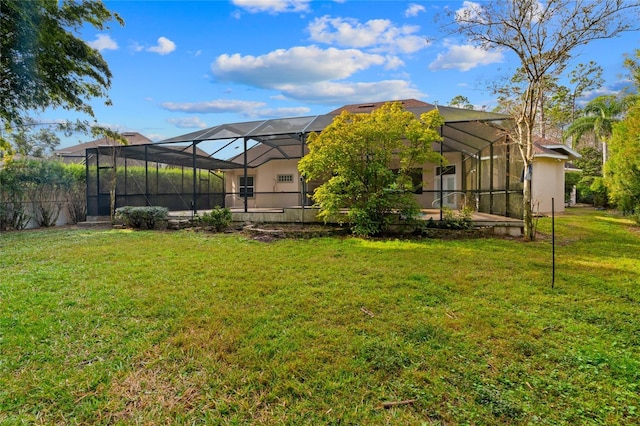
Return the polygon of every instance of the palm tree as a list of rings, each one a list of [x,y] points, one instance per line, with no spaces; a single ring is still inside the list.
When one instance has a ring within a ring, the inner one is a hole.
[[[631,100],[629,97],[620,98],[613,95],[604,95],[595,98],[586,105],[583,110],[583,116],[578,118],[571,124],[567,130],[566,135],[572,138],[572,146],[575,147],[583,135],[587,133],[593,133],[597,141],[602,143],[603,166],[607,160],[607,143],[613,132],[613,124],[621,120],[628,107]]]

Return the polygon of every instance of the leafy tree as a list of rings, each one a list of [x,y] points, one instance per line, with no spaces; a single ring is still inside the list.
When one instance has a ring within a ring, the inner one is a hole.
[[[624,64],[626,68],[630,71],[630,78],[635,85],[636,88],[640,88],[640,49],[635,49],[635,57],[629,56],[625,59]]]
[[[613,132],[613,124],[621,119],[628,108],[629,104],[627,99],[612,95],[603,95],[595,98],[586,105],[583,110],[583,116],[579,117],[571,124],[567,130],[567,134],[572,140],[572,145],[575,147],[585,133],[593,133],[598,142],[602,142],[602,163],[606,165],[608,152],[607,143]]]
[[[603,68],[595,63],[594,61],[591,61],[587,64],[580,64],[573,70],[569,74],[571,86],[569,88],[569,105],[571,112],[570,120],[572,121],[576,119],[577,107],[577,99],[584,95],[587,91],[601,87],[604,82],[602,78]]]
[[[577,201],[581,203],[586,203],[601,206],[606,200],[599,194],[594,193],[592,187],[601,189],[601,185],[597,184],[595,186],[593,182],[602,180],[602,169],[601,152],[598,148],[592,147],[586,147],[579,150],[581,157],[573,162],[580,170],[579,174],[579,179],[576,183],[577,193]]]
[[[467,109],[474,109],[474,107],[470,102],[468,98],[462,95],[458,95],[453,98],[452,99],[449,103],[450,106]]]
[[[78,165],[66,165],[58,161],[22,159],[9,162],[0,170],[0,230],[13,229],[23,229],[32,218],[40,226],[48,227],[54,225],[71,191],[76,189],[85,179],[82,166]]]
[[[107,10],[100,0],[79,1],[75,0],[2,0],[0,7],[0,102],[0,123],[6,132],[21,128],[28,120],[29,112],[58,107],[83,113],[93,118],[94,114],[88,100],[98,97],[107,98],[106,103],[110,104],[107,95],[112,75],[106,62],[98,51],[92,48],[76,35],[87,24],[101,30],[113,19],[123,25],[122,19],[118,15]],[[0,137],[0,149],[7,151],[11,149],[9,141]],[[83,129],[90,127],[88,122],[77,122],[76,127]]]
[[[598,148],[592,147],[585,147],[578,151],[581,156],[581,158],[576,159],[574,162],[577,167],[581,169],[582,173],[588,176],[602,176],[602,171],[601,152]]]
[[[60,143],[60,139],[50,127],[41,128],[33,133],[29,127],[25,126],[18,129],[10,136],[15,153],[25,157],[34,157],[43,158],[51,155]]]
[[[335,118],[332,124],[320,133],[309,135],[309,153],[299,162],[299,170],[308,181],[315,180],[325,182],[314,191],[313,199],[320,207],[319,215],[326,220],[338,217],[341,209],[348,209],[347,218],[355,234],[365,236],[379,234],[386,230],[390,222],[391,214],[396,212],[411,218],[420,210],[413,193],[411,170],[426,163],[443,161],[442,157],[431,149],[432,142],[441,140],[438,130],[445,121],[436,109],[418,117],[404,109],[400,103],[387,103],[369,114],[357,114],[344,112]]]
[[[628,95],[624,100],[631,105],[625,117],[621,122],[613,124],[613,129],[610,141],[610,159],[605,165],[606,175],[605,182],[609,190],[610,199],[624,212],[634,214],[637,221],[640,225],[640,100],[637,95]],[[630,57],[625,60],[625,65],[630,71],[632,80],[638,89],[640,86],[640,48],[635,51],[635,57]]]
[[[465,8],[454,13],[458,32],[483,48],[505,49],[515,54],[520,60],[520,68],[515,74],[517,78],[511,80],[512,85],[519,85],[518,101],[513,103],[511,112],[515,124],[510,136],[519,148],[526,169],[532,164],[534,157],[534,131],[539,118],[539,111],[550,82],[564,73],[573,50],[593,40],[613,38],[622,32],[634,29],[637,25],[640,6],[637,1],[605,0],[598,1],[586,0],[525,0],[499,1],[495,0],[484,3],[465,3]],[[535,237],[535,231],[532,208],[531,180],[525,180],[523,187],[523,213],[525,238],[532,241]]]
[[[565,203],[571,202],[571,196],[573,192],[574,187],[576,187],[579,182],[581,177],[581,173],[572,171],[565,173]]]
[[[601,87],[603,83],[602,75],[603,69],[593,61],[586,64],[580,64],[569,73],[569,85],[560,85],[556,82],[550,89],[550,95],[545,96],[546,100],[543,113],[545,121],[544,125],[553,131],[557,133],[556,139],[564,139],[564,134],[566,129],[576,118],[579,111],[577,100],[584,95],[587,91]]]

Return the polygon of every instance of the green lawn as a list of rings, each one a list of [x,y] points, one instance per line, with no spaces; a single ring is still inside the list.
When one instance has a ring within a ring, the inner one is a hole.
[[[622,216],[590,209],[574,209],[556,219],[556,281],[551,289],[551,219],[540,219],[541,238],[532,243],[506,239],[428,240],[367,240],[352,238],[287,239],[265,244],[237,234],[212,234],[187,231],[159,232],[116,230],[55,229],[0,234],[0,424],[397,424],[401,425],[442,424],[640,424],[640,230]],[[384,409],[384,402],[413,401]]]

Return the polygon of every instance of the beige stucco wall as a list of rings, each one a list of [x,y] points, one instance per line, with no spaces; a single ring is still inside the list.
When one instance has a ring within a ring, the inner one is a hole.
[[[536,158],[533,164],[532,183],[532,208],[534,213],[549,214],[552,210],[552,198],[555,198],[554,207],[556,213],[564,212],[564,160],[560,160],[552,158]]]
[[[297,168],[298,159],[289,160],[273,160],[266,163],[257,168],[248,170],[248,177],[253,175],[256,195],[248,200],[248,208],[281,208],[301,205],[301,186],[300,175]],[[432,208],[433,202],[437,195],[432,192],[436,189],[436,169],[438,164],[427,163],[423,167],[423,190],[428,192],[416,195],[419,203],[423,208]],[[244,200],[239,195],[239,177],[244,175],[243,168],[225,172],[225,190],[227,194],[225,202],[226,207],[232,208],[244,207]],[[460,154],[456,153],[444,153],[449,165],[456,165],[456,191],[462,187],[462,172]],[[277,176],[283,174],[293,174],[293,183],[277,183]],[[463,201],[457,194],[455,199],[459,204]],[[392,165],[392,167],[399,167],[399,165]]]
[[[432,202],[440,196],[436,193],[430,191],[436,191],[439,178],[436,175],[436,170],[439,164],[427,163],[423,167],[423,191],[429,191],[416,195],[418,202],[422,208],[433,208],[434,204]],[[455,177],[456,191],[459,191],[462,187],[462,171],[460,153],[444,153],[444,156],[448,162],[447,166],[455,166]],[[458,194],[451,197],[451,201],[459,207],[458,205],[462,203],[462,196]]]
[[[253,176],[256,195],[248,200],[248,208],[268,208],[296,206],[300,205],[301,191],[300,175],[297,169],[298,160],[294,159],[289,160],[284,159],[280,160],[272,160],[257,168],[248,170],[248,176]],[[239,177],[244,175],[244,169],[238,169],[225,173],[225,190],[227,194],[225,202],[226,207],[244,207],[244,199],[239,196]],[[277,183],[277,175],[293,174],[293,181],[286,183]]]

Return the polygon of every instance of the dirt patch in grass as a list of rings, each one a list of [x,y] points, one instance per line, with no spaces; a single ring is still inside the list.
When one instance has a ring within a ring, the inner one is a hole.
[[[300,225],[278,224],[265,224],[263,225],[245,225],[241,231],[251,239],[264,242],[272,242],[278,239],[285,238],[304,239],[336,236],[349,235],[349,228],[326,226],[312,225],[304,226]]]
[[[185,370],[182,366],[176,363],[166,362],[167,354],[162,354],[160,347],[156,347],[148,353],[135,365],[133,370],[119,380],[114,380],[109,391],[111,403],[104,412],[104,417],[108,418],[109,423],[139,424],[153,418],[172,418],[178,415],[186,415],[197,409],[201,409],[205,398],[203,392],[208,375],[205,370],[196,367]]]
[[[141,364],[138,368],[112,387],[111,392],[123,405],[120,410],[111,415],[113,421],[130,421],[135,419],[142,413],[154,412],[158,413],[189,412],[197,405],[195,401],[201,398],[199,386],[181,381],[176,382],[168,377],[167,374],[157,369],[150,369]],[[181,380],[180,376],[176,376],[176,380]]]

